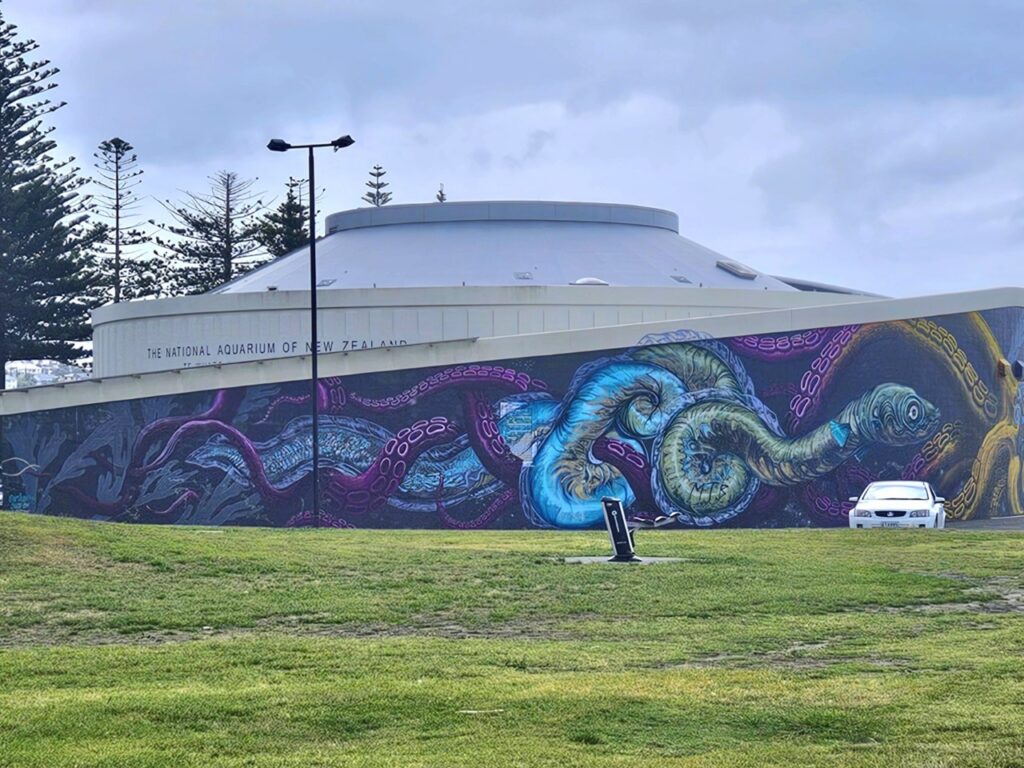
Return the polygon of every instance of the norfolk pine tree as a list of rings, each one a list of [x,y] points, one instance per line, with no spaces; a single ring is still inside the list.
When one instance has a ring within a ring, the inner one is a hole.
[[[384,191],[385,187],[389,186],[389,183],[381,180],[387,172],[379,165],[375,165],[369,173],[372,179],[365,182],[366,186],[370,188],[370,191],[364,194],[362,198],[365,201],[376,207],[380,207],[389,203],[392,197],[392,193]]]
[[[277,207],[260,218],[256,240],[267,252],[276,257],[289,253],[308,244],[309,206],[302,200],[302,188],[306,181],[290,178],[286,185],[286,197]]]
[[[97,214],[109,222],[104,240],[99,265],[102,282],[101,289],[105,298],[116,302],[159,295],[162,275],[160,256],[140,257],[137,248],[150,242],[150,238],[139,227],[137,211],[139,203],[136,192],[144,172],[138,167],[138,159],[131,144],[117,137],[102,142],[94,155],[97,172],[94,182],[100,189],[97,199]]]
[[[51,80],[59,71],[46,60],[29,59],[38,46],[33,40],[18,40],[16,26],[5,21],[0,10],[0,372],[9,361],[44,358],[68,361],[84,356],[77,343],[90,337],[89,313],[99,302],[92,288],[96,279],[93,251],[105,228],[88,223],[89,201],[78,191],[88,180],[80,176],[72,160],[54,160],[56,146],[44,121],[64,103],[51,103],[44,95],[57,85]],[[0,373],[0,389],[4,387],[4,376]]]
[[[210,191],[202,194],[185,192],[185,199],[176,204],[163,202],[175,222],[171,224],[151,222],[172,237],[157,237],[156,242],[165,250],[168,263],[168,284],[173,294],[195,294],[207,292],[258,266],[267,260],[257,239],[259,228],[258,217],[264,206],[252,189],[255,179],[244,180],[231,171],[221,171],[210,178]]]

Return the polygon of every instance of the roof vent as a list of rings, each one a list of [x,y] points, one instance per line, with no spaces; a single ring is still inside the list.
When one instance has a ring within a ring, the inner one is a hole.
[[[686,284],[690,284],[693,282],[687,278],[682,275],[674,274],[670,276],[674,280],[679,283]]]
[[[513,273],[516,280],[532,280],[533,278],[532,272],[526,271],[518,271]]]
[[[571,283],[571,285],[586,286],[606,286],[610,285],[608,282],[596,277],[581,277]]]
[[[756,271],[749,267],[736,261],[729,259],[721,259],[716,262],[716,266],[721,269],[742,279],[751,280],[755,279],[759,275]]]
[[[327,287],[335,283],[337,279],[322,279],[317,282],[317,287]]]
[[[275,285],[267,285],[266,290],[269,291],[277,291],[278,287]]]

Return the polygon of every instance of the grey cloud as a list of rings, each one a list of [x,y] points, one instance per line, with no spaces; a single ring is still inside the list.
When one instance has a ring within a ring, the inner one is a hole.
[[[838,225],[848,230],[874,225],[884,212],[930,191],[986,173],[999,166],[1015,164],[1024,172],[1024,145],[1019,128],[1024,116],[1024,99],[1017,105],[979,99],[969,101],[955,100],[927,107],[912,106],[897,110],[884,103],[871,103],[858,117],[837,121],[792,124],[799,141],[799,147],[766,163],[753,174],[753,182],[763,191],[769,213],[779,222],[790,221],[800,208],[808,205],[830,211]]]
[[[283,115],[333,111],[358,123],[388,110],[430,118],[445,114],[469,114],[511,103],[555,99],[584,107],[623,98],[638,89],[679,100],[698,118],[727,101],[764,98],[795,102],[833,100],[864,93],[920,98],[941,93],[1018,88],[1024,50],[1013,31],[1024,23],[1024,7],[986,3],[1001,22],[993,25],[975,3],[747,2],[505,2],[367,3],[289,2],[135,2],[100,0],[90,3],[50,2],[36,19],[75,26],[81,18],[92,19],[89,30],[115,19],[114,29],[92,41],[88,33],[74,44],[75,61],[60,61],[66,88],[84,108],[75,108],[75,130],[103,135],[114,131],[160,137],[151,146],[157,160],[188,152],[216,153],[237,139],[239,125],[273,127]],[[7,0],[9,16],[35,5],[31,0]],[[46,45],[45,27],[35,32]]]
[[[478,148],[473,151],[472,157],[473,165],[481,169],[485,170],[489,169],[492,163],[492,154],[487,150],[482,148]]]
[[[272,157],[261,148],[270,136],[305,138],[343,129],[357,137],[356,147],[324,163],[328,209],[357,204],[365,167],[381,162],[402,202],[431,198],[440,178],[457,198],[502,196],[599,198],[657,205],[680,211],[685,234],[762,267],[855,285],[893,268],[908,293],[942,289],[945,269],[970,253],[973,268],[962,280],[1007,282],[1021,239],[1020,177],[1024,177],[1024,47],[1019,44],[1024,5],[1016,0],[731,0],[519,0],[368,3],[354,0],[180,0],[4,0],[2,10],[62,68],[57,95],[70,104],[54,117],[57,139],[83,156],[99,141],[117,133],[134,142],[146,166],[149,193],[173,197],[175,188],[197,188],[208,173],[225,166],[267,180],[302,174],[300,159]]]
[[[525,147],[519,155],[507,154],[503,157],[503,164],[508,168],[518,168],[539,158],[545,147],[549,145],[554,138],[553,131],[537,129],[531,132],[527,138]]]

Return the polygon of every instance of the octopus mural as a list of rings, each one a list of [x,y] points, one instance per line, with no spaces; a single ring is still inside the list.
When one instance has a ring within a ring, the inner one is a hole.
[[[999,361],[1024,356],[1024,312],[1008,310],[718,340],[683,332],[644,338],[632,349],[327,379],[318,382],[322,498],[319,517],[311,512],[311,439],[308,382],[255,386],[3,417],[2,465],[7,506],[45,513],[124,521],[297,526],[587,528],[602,524],[601,497],[618,496],[638,521],[672,513],[681,526],[844,525],[848,497],[876,478],[928,478],[948,498],[947,511],[953,519],[1024,513],[1024,482],[1022,478],[1024,389],[1013,376],[999,373]]]

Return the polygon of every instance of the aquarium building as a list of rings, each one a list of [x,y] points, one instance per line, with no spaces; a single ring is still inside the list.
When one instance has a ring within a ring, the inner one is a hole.
[[[310,384],[308,251],[290,253],[205,295],[117,304],[94,314],[94,373],[92,381],[0,393],[0,472],[6,508],[115,521],[217,525],[580,529],[601,525],[601,497],[617,496],[637,520],[672,515],[680,527],[845,525],[849,498],[874,479],[926,479],[943,494],[951,520],[1024,514],[1024,436],[1024,290],[1015,287],[898,300],[766,273],[682,237],[673,212],[627,205],[512,201],[390,206],[333,213],[318,244],[320,381]],[[314,406],[319,430],[321,504],[311,503],[311,429]]]
[[[357,209],[327,216],[325,237],[317,243],[321,351],[334,352],[581,329],[847,302],[867,298],[847,290],[778,279],[679,236],[677,215],[663,210],[626,205],[540,202],[452,202]],[[276,260],[205,295],[110,305],[94,313],[94,371],[102,377],[305,354],[309,335],[309,275],[307,247]]]

